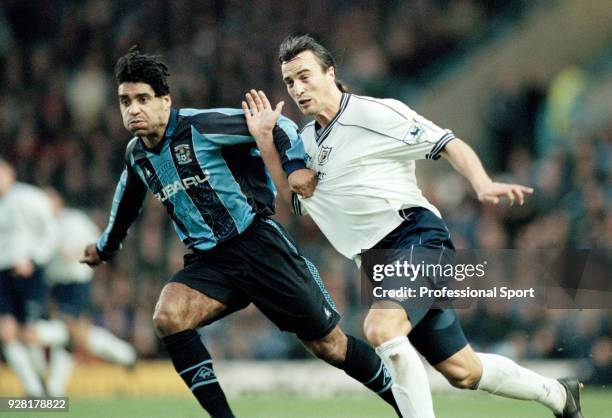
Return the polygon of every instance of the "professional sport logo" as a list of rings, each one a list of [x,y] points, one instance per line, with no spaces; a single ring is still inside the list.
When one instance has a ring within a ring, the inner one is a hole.
[[[332,149],[332,147],[327,147],[323,146],[320,151],[319,153],[318,164],[320,165],[324,165],[328,162]]]
[[[415,143],[419,143],[423,139],[422,137],[425,132],[425,130],[421,125],[420,123],[415,120],[414,119],[414,123],[410,126],[409,131],[409,135],[411,140]]]
[[[156,198],[163,203],[171,197],[180,191],[186,191],[190,188],[195,186],[195,187],[208,181],[210,177],[209,173],[206,169],[202,174],[203,175],[198,174],[194,176],[187,177],[180,179],[174,181],[174,182],[164,185],[160,192],[155,193]]]
[[[174,147],[175,156],[178,162],[181,165],[187,164],[193,161],[191,148],[189,144],[180,144]]]
[[[204,366],[202,366],[195,374],[192,379],[191,383],[195,383],[199,381],[206,381],[211,380],[216,378],[214,372],[211,368]]]

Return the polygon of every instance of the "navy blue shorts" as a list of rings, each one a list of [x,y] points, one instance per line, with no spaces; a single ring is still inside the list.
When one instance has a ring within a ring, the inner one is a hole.
[[[51,295],[55,306],[61,314],[74,318],[79,318],[88,311],[90,305],[91,295],[90,296],[91,290],[90,282],[77,282],[79,283],[54,284],[51,289]]]
[[[393,264],[397,261],[403,261],[408,257],[411,264],[441,264],[452,263],[454,259],[455,249],[444,221],[427,209],[418,207],[403,210],[399,213],[406,220],[371,249],[376,250],[385,250],[385,264]],[[454,309],[450,308],[437,309],[433,304],[437,301],[435,297],[422,296],[417,298],[407,298],[401,301],[389,298],[404,307],[413,328],[409,336],[410,341],[421,354],[433,365],[449,358],[468,344]],[[421,277],[415,281],[403,280],[399,282],[395,276],[382,280],[382,288],[390,289],[397,288],[399,283],[404,286],[417,288],[426,284],[430,289],[443,287],[448,284],[448,280],[442,280],[438,277]],[[367,251],[361,256],[364,264],[368,262]]]
[[[210,297],[223,303],[228,307],[221,317],[241,309],[252,303],[281,330],[294,333],[302,340],[317,340],[327,335],[334,329],[340,318],[333,301],[324,286],[314,265],[300,254],[295,244],[280,225],[271,219],[257,217],[243,233],[219,245],[211,250],[188,254],[184,257],[185,267],[171,278],[170,282],[182,283]]]
[[[0,315],[10,315],[16,318],[19,323],[29,323],[41,319],[46,313],[46,287],[43,275],[42,269],[36,269],[32,275],[26,278],[17,276],[9,271],[4,271],[0,272]]]

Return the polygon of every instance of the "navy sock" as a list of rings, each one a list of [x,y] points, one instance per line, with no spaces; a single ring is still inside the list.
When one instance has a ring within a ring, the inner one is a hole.
[[[380,358],[372,347],[366,343],[350,335],[347,335],[348,339],[347,348],[347,354],[344,364],[340,366],[348,375],[360,382],[369,389],[374,392],[393,407],[398,415],[402,417],[391,390],[392,380],[390,375],[383,364]]]
[[[188,386],[203,408],[214,418],[235,418],[229,406],[224,393],[218,382],[213,370],[211,357],[195,330],[189,329],[161,338],[173,362],[175,369]]]

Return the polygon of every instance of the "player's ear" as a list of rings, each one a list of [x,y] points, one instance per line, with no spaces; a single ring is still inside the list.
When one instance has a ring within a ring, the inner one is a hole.
[[[327,68],[327,74],[333,79],[335,80],[336,75],[335,74],[335,67],[331,66]]]
[[[165,108],[169,109],[170,108],[172,103],[171,97],[168,93],[168,95],[162,96],[162,100]]]

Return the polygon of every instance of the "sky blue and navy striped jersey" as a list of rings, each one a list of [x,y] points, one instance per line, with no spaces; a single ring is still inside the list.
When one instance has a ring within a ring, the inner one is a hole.
[[[208,250],[242,232],[250,225],[256,214],[267,216],[274,213],[275,190],[255,143],[249,132],[241,109],[177,109],[173,107],[164,137],[154,149],[148,149],[140,137],[132,138],[126,149],[126,165],[116,189],[108,224],[96,246],[103,260],[111,258],[120,248],[130,226],[140,212],[147,190],[151,191],[165,207],[181,240],[191,249]],[[303,144],[298,136],[296,124],[282,115],[273,131],[274,141],[280,155],[284,170],[288,174],[300,168],[305,168]]]

